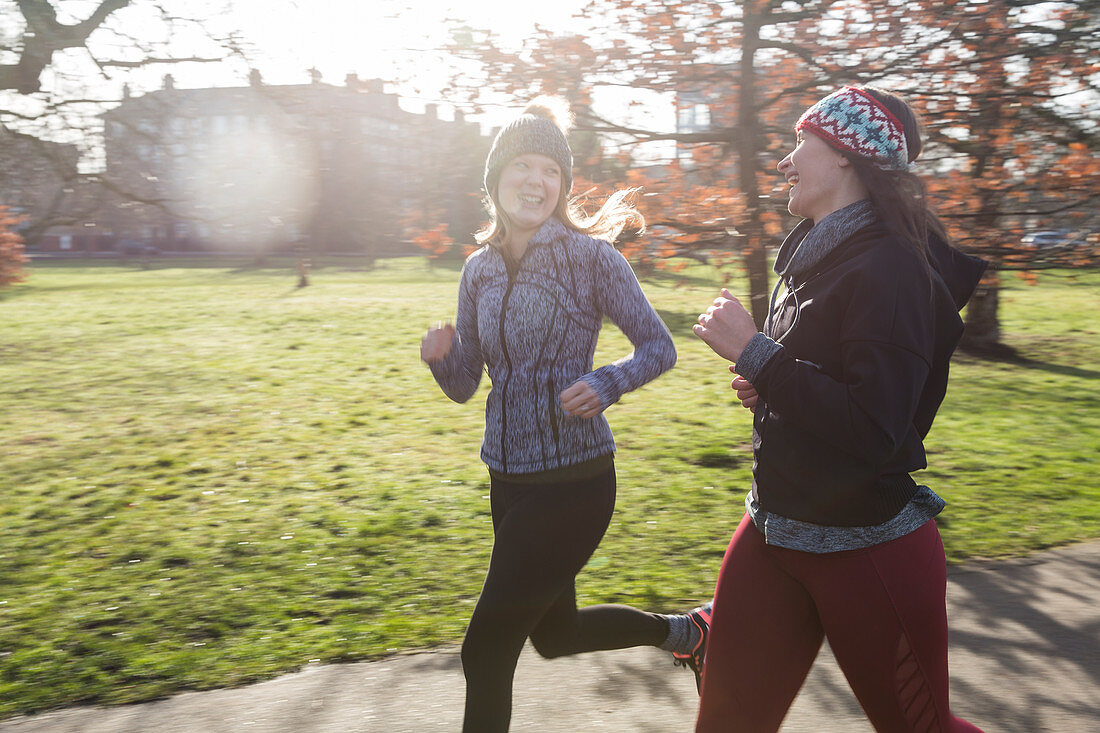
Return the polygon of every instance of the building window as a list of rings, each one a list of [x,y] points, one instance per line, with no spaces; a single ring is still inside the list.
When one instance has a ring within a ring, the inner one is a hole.
[[[678,112],[678,123],[677,127],[681,130],[690,130],[694,125],[694,106],[688,106],[686,107],[681,107]]]
[[[695,125],[700,128],[709,128],[710,122],[709,106],[703,103],[695,104],[694,118],[695,117]]]

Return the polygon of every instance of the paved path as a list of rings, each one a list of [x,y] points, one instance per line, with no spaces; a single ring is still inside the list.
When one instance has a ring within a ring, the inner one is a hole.
[[[949,572],[948,602],[951,631],[952,694],[954,711],[990,733],[1100,732],[1100,541],[1047,551],[1027,559],[969,565]],[[249,687],[181,695],[151,703],[113,708],[79,708],[0,722],[0,733],[409,733],[456,732],[460,727],[463,684],[459,658],[453,649],[364,663],[318,666]],[[548,662],[526,649],[517,672],[513,731],[561,732],[671,733],[691,731],[697,698],[691,673],[671,666],[668,655],[651,649],[605,652]],[[783,726],[784,733],[866,733],[871,730],[827,649],[821,656]]]

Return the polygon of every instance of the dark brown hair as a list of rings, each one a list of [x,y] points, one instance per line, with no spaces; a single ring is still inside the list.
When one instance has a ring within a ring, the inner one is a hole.
[[[876,165],[867,158],[846,153],[862,185],[866,187],[873,207],[880,220],[892,233],[911,246],[926,260],[929,236],[936,236],[948,241],[944,225],[928,205],[926,189],[922,180],[909,170],[888,170]],[[902,123],[910,164],[917,159],[923,148],[919,121],[911,108],[900,96],[872,87],[859,87],[887,108]]]

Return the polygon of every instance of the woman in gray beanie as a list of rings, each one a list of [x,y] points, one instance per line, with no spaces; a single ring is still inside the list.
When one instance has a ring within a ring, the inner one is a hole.
[[[643,645],[688,648],[696,642],[688,616],[666,617],[615,604],[576,608],[575,578],[599,544],[612,516],[615,498],[614,439],[603,413],[625,393],[640,387],[674,366],[676,354],[669,332],[647,300],[627,261],[611,244],[627,223],[645,224],[623,190],[612,196],[596,214],[588,218],[570,198],[572,159],[562,115],[551,108],[558,100],[536,100],[497,134],[486,163],[484,180],[490,221],[477,237],[483,246],[467,258],[460,282],[456,324],[431,329],[423,339],[420,353],[448,398],[463,403],[473,396],[486,369],[493,384],[485,408],[486,425],[480,454],[490,473],[494,544],[489,568],[462,647],[462,661],[467,683],[464,732],[507,731],[510,722],[513,673],[526,638],[545,657]],[[605,315],[632,341],[634,352],[593,370],[594,350]]]

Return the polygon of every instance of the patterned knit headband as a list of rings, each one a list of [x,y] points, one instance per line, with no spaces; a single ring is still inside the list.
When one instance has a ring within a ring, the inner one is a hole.
[[[541,154],[553,159],[561,168],[562,190],[568,193],[572,185],[572,154],[566,137],[556,122],[538,112],[526,111],[500,130],[493,143],[485,165],[484,182],[486,192],[493,196],[503,168],[512,160],[522,154]]]
[[[869,159],[876,165],[884,169],[905,170],[908,166],[908,151],[902,124],[884,105],[867,92],[847,85],[822,99],[808,109],[796,123],[795,131],[810,130],[840,149]]]

